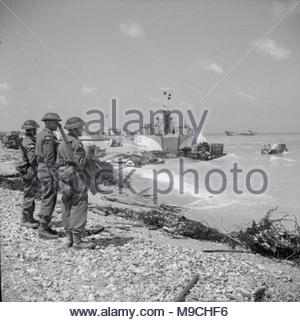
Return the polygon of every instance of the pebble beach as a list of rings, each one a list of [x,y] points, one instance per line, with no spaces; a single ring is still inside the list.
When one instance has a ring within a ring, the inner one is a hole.
[[[85,250],[79,251],[64,246],[65,238],[60,238],[56,241],[39,240],[36,230],[28,229],[20,226],[22,192],[0,188],[1,236],[1,277],[3,301],[156,301],[173,301],[191,279],[198,273],[199,279],[186,297],[185,301],[254,301],[256,290],[264,289],[262,301],[300,301],[300,269],[290,263],[280,262],[255,254],[226,252],[227,246],[218,243],[194,240],[188,238],[176,239],[162,229],[153,230],[142,223],[132,221],[122,218],[122,214],[100,215],[89,210],[87,232],[100,225],[104,230],[95,234],[91,234],[86,238],[96,241],[98,245],[95,250],[89,251]],[[59,202],[54,213],[53,223],[63,236],[60,220],[61,211]],[[221,250],[226,251],[207,253],[203,250]],[[38,201],[36,214],[40,206]]]

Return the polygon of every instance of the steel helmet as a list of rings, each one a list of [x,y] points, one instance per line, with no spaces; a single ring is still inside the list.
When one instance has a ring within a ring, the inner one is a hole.
[[[21,128],[22,129],[28,130],[31,129],[36,129],[40,127],[38,123],[36,121],[32,120],[28,120],[26,121],[25,121]]]
[[[42,121],[54,120],[55,121],[61,121],[61,120],[60,116],[57,113],[51,112],[47,113],[46,113],[42,119]]]
[[[70,130],[70,129],[74,129],[83,127],[86,123],[87,122],[83,121],[80,117],[72,117],[68,119],[65,124],[64,128]]]

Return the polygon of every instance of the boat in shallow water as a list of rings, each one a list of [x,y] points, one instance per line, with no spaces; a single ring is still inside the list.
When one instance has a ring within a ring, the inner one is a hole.
[[[208,144],[206,139],[200,134],[196,139],[192,129],[188,129],[186,134],[180,133],[179,128],[176,129],[170,117],[170,112],[166,110],[161,123],[163,126],[163,130],[157,130],[156,128],[155,134],[139,134],[134,137],[134,142],[136,146],[147,151],[161,151],[170,155],[185,157],[205,161],[216,159],[227,154],[223,152],[224,146],[222,143],[216,143]]]

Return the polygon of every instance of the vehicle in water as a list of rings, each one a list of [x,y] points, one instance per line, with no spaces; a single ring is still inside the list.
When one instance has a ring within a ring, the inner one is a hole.
[[[270,144],[266,145],[265,144],[262,150],[261,148],[261,154],[281,154],[288,151],[288,150],[285,143],[284,145],[283,143],[281,144],[274,144],[271,146]]]
[[[220,143],[213,143],[209,144],[206,142],[202,142],[204,143],[200,143],[193,145],[190,149],[189,147],[185,147],[179,151],[179,156],[200,160],[203,161],[207,161],[219,158],[224,156],[228,154],[224,152],[224,144]]]

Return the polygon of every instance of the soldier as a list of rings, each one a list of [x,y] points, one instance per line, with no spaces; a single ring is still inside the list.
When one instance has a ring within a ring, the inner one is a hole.
[[[52,113],[46,113],[42,119],[45,123],[45,128],[37,135],[36,148],[36,152],[38,164],[38,169],[37,174],[38,178],[41,183],[41,205],[39,217],[40,217],[40,224],[38,232],[40,238],[49,239],[58,239],[57,232],[49,227],[49,224],[52,218],[52,214],[54,210],[57,198],[57,193],[56,184],[57,180],[56,171],[56,163],[58,142],[53,132],[57,130],[58,124],[61,119],[58,114],[50,112]]]
[[[67,138],[68,143],[63,141],[58,148],[58,158],[60,166],[60,178],[62,185],[62,198],[63,208],[62,219],[67,239],[67,246],[77,249],[91,249],[95,247],[95,243],[87,242],[82,240],[84,233],[87,220],[88,200],[88,180],[87,173],[85,170],[87,163],[86,152],[81,141],[77,138],[82,135],[85,123],[80,117],[71,117],[66,122],[64,128],[68,130]]]
[[[40,222],[33,218],[35,207],[35,197],[38,187],[38,183],[35,176],[37,167],[37,161],[35,152],[36,138],[37,128],[41,127],[33,120],[26,120],[22,126],[22,127],[26,132],[25,136],[22,142],[23,148],[23,161],[26,166],[26,172],[22,175],[23,185],[24,183],[23,201],[21,225],[30,228],[38,228]]]

